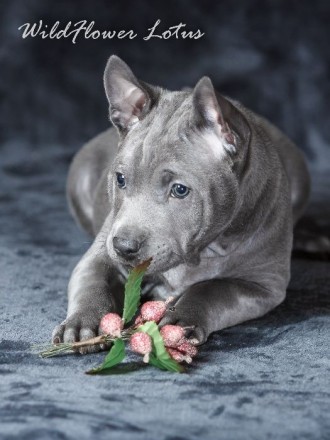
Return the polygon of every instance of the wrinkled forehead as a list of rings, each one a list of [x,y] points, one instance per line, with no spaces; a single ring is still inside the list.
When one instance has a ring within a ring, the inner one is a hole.
[[[119,154],[120,160],[124,163],[131,164],[132,162],[138,166],[145,166],[153,167],[162,162],[180,160],[184,154],[184,151],[187,138],[186,134],[191,110],[191,98],[187,92],[164,92],[159,101],[158,105],[140,122],[133,127],[122,144]]]

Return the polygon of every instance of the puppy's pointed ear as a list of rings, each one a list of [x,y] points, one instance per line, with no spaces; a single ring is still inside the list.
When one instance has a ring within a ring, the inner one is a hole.
[[[193,103],[195,124],[201,129],[208,129],[213,130],[221,142],[224,149],[229,153],[233,155],[236,153],[237,144],[237,140],[224,117],[222,106],[223,102],[220,105],[217,96],[210,78],[205,76],[198,82],[193,91]],[[224,97],[221,97],[221,101],[223,101]]]
[[[149,110],[151,105],[151,100],[150,91],[144,83],[139,82],[127,64],[118,57],[113,54],[108,61],[104,75],[104,83],[106,95],[109,102],[109,113],[111,121],[120,131],[125,133],[135,124],[144,117]]]

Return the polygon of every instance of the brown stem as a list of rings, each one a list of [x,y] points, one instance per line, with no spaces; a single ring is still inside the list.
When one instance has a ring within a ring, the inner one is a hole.
[[[99,344],[110,342],[108,337],[106,336],[108,335],[99,335],[99,336],[89,339],[82,341],[72,343],[72,349],[75,349],[88,346],[95,345],[101,345]]]
[[[94,345],[100,345],[104,343],[114,342],[115,338],[110,338],[110,336],[105,334],[96,337],[81,341],[77,342],[74,342],[70,344],[70,348],[73,350],[78,349],[82,347],[88,347]],[[121,337],[125,340],[132,334],[131,327],[128,329],[124,330]],[[59,346],[59,347],[63,344],[53,344],[56,346],[54,347]]]

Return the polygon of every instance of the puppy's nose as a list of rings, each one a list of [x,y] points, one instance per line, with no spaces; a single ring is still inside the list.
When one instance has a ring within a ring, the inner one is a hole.
[[[136,255],[139,250],[141,246],[141,242],[137,240],[126,238],[118,237],[114,237],[113,240],[113,244],[114,248],[118,255],[120,255],[124,257],[132,257]]]

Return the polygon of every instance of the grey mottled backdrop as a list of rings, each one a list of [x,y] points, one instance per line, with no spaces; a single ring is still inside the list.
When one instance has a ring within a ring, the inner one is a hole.
[[[1,104],[0,137],[3,142],[17,137],[38,146],[56,142],[77,145],[107,126],[107,107],[102,84],[102,75],[107,58],[114,52],[126,60],[140,78],[172,89],[195,84],[202,75],[210,75],[219,91],[238,99],[254,110],[262,113],[276,123],[306,151],[310,159],[322,164],[329,158],[330,128],[328,113],[330,94],[329,72],[330,66],[329,40],[330,1],[325,0],[267,1],[263,0],[233,1],[180,1],[170,0],[161,2],[100,0],[96,1],[58,1],[36,0],[22,1],[2,0],[0,4],[1,31],[1,80],[0,84]],[[74,46],[68,39],[52,40],[38,38],[22,40],[17,26],[27,22],[32,23],[40,19],[50,27],[57,20],[64,24],[85,19],[89,22],[94,20],[96,29],[105,30],[134,29],[139,35],[133,40],[85,40],[80,36]],[[182,21],[190,29],[200,29],[206,33],[200,40],[153,39],[143,42],[142,37],[158,18],[162,19],[159,29],[164,30]]]

